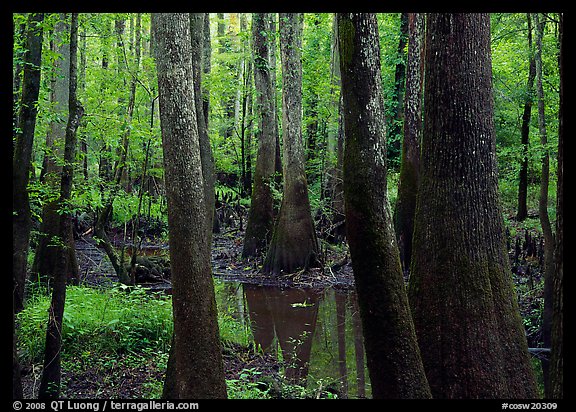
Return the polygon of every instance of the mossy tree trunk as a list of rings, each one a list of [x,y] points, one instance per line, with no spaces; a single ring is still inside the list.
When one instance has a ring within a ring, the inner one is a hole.
[[[307,268],[318,262],[318,246],[311,214],[305,170],[305,157],[302,139],[302,70],[301,53],[303,18],[302,13],[281,13],[279,19],[282,74],[283,162],[284,189],[282,202],[267,255],[263,267],[263,273],[277,275],[282,272],[291,273],[297,270]]]
[[[558,162],[557,197],[556,244],[554,256],[555,260],[555,271],[553,285],[553,314],[552,319],[551,342],[550,381],[550,397],[556,399],[563,399],[563,175],[563,100],[563,14],[560,12],[560,23],[559,27],[560,45],[559,68],[560,73],[559,120],[558,153],[557,158]]]
[[[408,270],[410,266],[412,244],[413,222],[416,204],[416,197],[419,180],[420,146],[422,131],[422,95],[423,85],[424,19],[424,13],[408,13],[408,31],[409,35],[404,106],[404,125],[398,194],[394,219],[395,223],[395,230],[399,246],[403,270]]]
[[[555,241],[548,211],[548,194],[550,175],[550,151],[548,144],[543,84],[542,44],[544,33],[545,20],[537,13],[533,13],[536,36],[536,48],[534,57],[536,70],[536,89],[538,113],[538,124],[541,148],[541,175],[539,199],[539,218],[544,239],[544,305],[542,319],[542,342],[545,348],[551,348],[552,308],[552,301],[554,270],[554,245]],[[546,357],[542,361],[545,395],[549,398],[549,361]]]
[[[252,27],[254,62],[254,80],[256,91],[256,109],[258,120],[258,147],[250,207],[244,240],[242,255],[245,258],[263,255],[269,243],[272,233],[274,217],[273,200],[271,185],[275,170],[276,132],[274,125],[276,121],[274,107],[274,87],[271,77],[271,70],[269,62],[270,44],[267,38],[268,27],[270,18],[269,13],[254,13],[252,19]]]
[[[197,399],[202,398],[227,398],[215,296],[211,272],[209,235],[207,229],[207,213],[201,155],[201,146],[198,128],[191,44],[190,21],[188,13],[154,13],[153,18],[153,28],[157,43],[156,50],[160,112],[167,198],[170,256],[173,292],[174,337],[173,342],[174,371],[166,373],[175,378],[170,391],[164,391],[164,397]]]
[[[387,194],[386,176],[387,172],[384,106],[381,83],[380,58],[377,21],[375,14],[353,13],[338,13],[338,22],[345,139],[344,162],[344,196],[347,234],[360,310],[368,366],[374,398],[430,398],[430,392],[420,356],[403,277]]]
[[[490,18],[488,14],[466,13],[462,14],[428,14],[426,24],[425,89],[424,94],[424,128],[419,189],[416,209],[409,297],[425,370],[434,398],[533,398],[538,396],[524,329],[512,281],[498,192],[498,178],[496,158],[490,39]]]

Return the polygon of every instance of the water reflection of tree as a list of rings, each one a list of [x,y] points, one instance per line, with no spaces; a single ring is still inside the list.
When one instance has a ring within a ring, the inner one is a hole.
[[[281,349],[286,367],[285,376],[289,382],[305,386],[309,368],[312,340],[317,321],[320,296],[319,292],[307,289],[283,289],[272,287],[261,287],[250,285],[243,285],[250,316],[255,343],[261,347],[263,351],[276,353],[277,349],[274,338],[276,337]]]
[[[291,289],[282,289],[271,287],[264,287],[245,284],[243,288],[254,341],[266,353],[277,354],[280,345],[286,366],[286,378],[291,382],[305,386],[308,374],[314,335],[324,336],[327,346],[319,350],[334,353],[334,357],[329,356],[330,370],[337,374],[338,384],[337,390],[340,398],[348,398],[350,389],[357,398],[366,398],[365,360],[362,330],[356,296],[354,292],[336,290],[319,292],[311,290]],[[317,316],[321,299],[328,299],[324,303],[329,313]],[[354,352],[353,361],[349,365],[346,350],[352,344]],[[324,329],[320,324],[327,321]],[[346,330],[346,320],[350,329]]]

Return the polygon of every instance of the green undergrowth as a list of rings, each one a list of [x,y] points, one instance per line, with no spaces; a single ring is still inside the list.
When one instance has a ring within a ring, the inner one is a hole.
[[[151,294],[141,287],[130,288],[125,286],[119,286],[109,289],[98,289],[81,286],[68,286],[62,331],[62,354],[63,384],[66,385],[66,375],[87,376],[94,374],[101,376],[103,386],[110,386],[103,395],[121,395],[113,387],[118,385],[115,375],[121,370],[147,375],[148,379],[141,387],[141,397],[158,398],[162,392],[163,376],[167,363],[173,328],[171,296],[159,293]],[[27,303],[26,308],[17,316],[18,351],[22,365],[31,365],[32,369],[38,371],[43,361],[47,318],[50,301],[50,295],[37,292]],[[267,398],[267,390],[254,378],[259,372],[247,370],[234,379],[227,380],[230,398]],[[221,312],[218,319],[221,338],[225,346],[237,345],[247,347],[250,341],[249,328],[225,312]],[[222,287],[217,282],[216,289]]]
[[[79,286],[69,286],[67,290],[62,332],[63,358],[80,356],[88,351],[94,356],[107,353],[119,355],[152,349],[165,350],[169,348],[173,324],[171,302],[169,297],[149,294],[142,288],[117,287],[105,290]],[[43,359],[45,334],[50,296],[44,294],[36,296],[28,302],[26,308],[18,315],[18,339],[20,346],[21,360],[36,363]]]

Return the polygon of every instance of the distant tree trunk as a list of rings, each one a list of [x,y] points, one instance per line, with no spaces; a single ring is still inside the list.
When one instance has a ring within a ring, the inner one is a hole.
[[[563,175],[563,101],[563,77],[564,73],[563,68],[563,13],[560,13],[559,36],[560,46],[559,65],[560,87],[558,145],[557,206],[556,235],[555,264],[555,273],[553,285],[552,325],[551,334],[551,351],[549,397],[555,399],[563,399],[563,284]]]
[[[408,13],[409,34],[404,109],[404,136],[402,144],[402,152],[397,200],[394,220],[397,239],[399,246],[402,265],[404,271],[409,270],[411,260],[413,223],[416,204],[416,197],[419,181],[420,143],[422,135],[422,93],[424,81],[423,75],[424,39],[424,24],[425,16],[421,13]]]
[[[61,13],[54,32],[57,41],[51,41],[51,49],[62,57],[55,62],[51,83],[50,101],[53,105],[55,114],[60,121],[51,121],[47,132],[46,141],[47,152],[45,153],[41,178],[52,190],[57,191],[59,187],[62,168],[61,163],[62,154],[66,133],[66,126],[61,119],[67,118],[68,114],[70,75],[70,44],[63,39],[70,34],[67,13]],[[59,239],[60,229],[60,216],[59,209],[60,203],[58,199],[45,204],[42,211],[42,219],[40,229],[41,236],[39,238],[29,280],[34,284],[39,283],[46,287],[49,282],[49,275],[54,273],[58,260],[59,243],[67,244],[69,266],[67,271],[72,281],[78,281],[78,268],[75,251],[72,226],[64,239]]]
[[[542,148],[541,162],[542,166],[539,201],[539,217],[542,229],[544,240],[544,303],[542,327],[542,338],[544,347],[551,348],[552,308],[553,280],[554,276],[554,237],[550,220],[548,213],[548,193],[550,174],[549,160],[550,156],[549,152],[546,125],[544,101],[542,57],[542,42],[543,38],[545,21],[540,21],[540,17],[538,13],[533,14],[536,33],[536,49],[534,58],[536,69],[536,86],[538,110],[538,120],[540,140]],[[546,397],[549,397],[549,359],[543,358],[542,363],[545,393]]]
[[[156,54],[161,125],[163,145],[166,189],[167,193],[170,255],[173,291],[174,333],[174,381],[170,393],[164,392],[164,397],[196,399],[201,398],[226,398],[226,388],[217,320],[217,312],[214,289],[211,276],[210,249],[206,227],[208,218],[205,197],[196,107],[189,14],[155,13],[152,16],[156,42]]]
[[[48,314],[48,321],[45,346],[44,366],[38,395],[40,399],[53,399],[60,398],[62,335],[62,323],[65,304],[67,276],[66,271],[68,266],[69,244],[62,244],[57,247],[58,251],[57,262],[51,275],[52,279],[52,299]],[[62,168],[61,183],[59,203],[60,208],[65,207],[69,201],[71,196],[75,157],[76,143],[76,132],[83,114],[83,109],[76,97],[77,79],[77,52],[78,30],[78,13],[72,13],[70,28],[70,52],[68,120],[66,130],[64,156],[64,164]],[[59,228],[59,235],[63,240],[72,228],[72,217],[65,213],[60,216]]]
[[[106,232],[106,227],[112,214],[113,203],[116,196],[121,187],[121,183],[126,170],[129,146],[129,139],[131,131],[131,124],[135,105],[137,78],[136,73],[132,73],[131,80],[129,86],[129,96],[124,121],[120,144],[117,153],[117,160],[114,167],[114,173],[112,178],[113,184],[111,191],[105,199],[104,206],[97,216],[94,228],[94,233],[101,241],[103,247],[113,266],[120,281],[124,284],[135,284],[135,279],[127,271],[124,264],[123,250],[119,255],[109,238]],[[123,67],[126,71],[129,63],[126,59],[126,54],[120,51],[125,48],[123,37],[124,31],[124,20],[117,20],[115,25],[118,47],[119,70]],[[135,65],[137,72],[140,64],[140,38],[138,35],[135,50]],[[119,104],[123,103],[123,99],[119,98]]]
[[[203,53],[203,44],[205,24],[204,23],[205,13],[190,13],[190,21],[192,53],[194,80],[195,101],[200,142],[200,151],[204,181],[204,192],[207,211],[209,244],[211,245],[213,220],[215,208],[215,171],[214,160],[208,133],[207,122],[204,116],[202,92],[202,69],[201,64]]]
[[[204,25],[202,43],[202,72],[205,77],[209,76],[211,71],[211,45],[210,20],[209,13],[204,13]],[[203,109],[204,117],[206,124],[206,128],[208,128],[209,118],[210,97],[209,90],[205,87],[203,87],[202,91]]]
[[[307,268],[318,262],[318,246],[310,208],[305,170],[305,157],[302,139],[302,73],[301,50],[303,15],[299,13],[281,13],[279,19],[283,86],[282,91],[283,141],[284,161],[283,168],[284,184],[283,199],[273,233],[270,245],[263,267],[263,273],[277,275],[282,272],[291,273],[298,269]]]
[[[27,271],[27,262],[31,225],[31,216],[27,186],[29,182],[33,144],[37,113],[37,105],[40,86],[44,13],[30,13],[28,17],[26,40],[26,51],[24,55],[22,86],[20,109],[18,116],[13,155],[13,181],[12,185],[13,199],[13,261],[12,265],[13,277],[13,308],[16,314],[24,308],[24,290]]]
[[[332,102],[334,108],[338,114],[338,126],[335,141],[329,138],[327,148],[329,153],[329,157],[335,158],[337,162],[331,164],[327,174],[328,176],[326,184],[327,193],[331,200],[331,207],[332,211],[331,222],[331,228],[328,240],[337,243],[343,241],[346,232],[345,225],[342,171],[344,143],[344,134],[342,97],[340,93],[334,92]],[[340,77],[341,79],[340,70],[338,36],[338,28],[336,15],[334,15],[332,27],[331,68],[331,83],[334,90],[340,90],[341,86]]]
[[[434,398],[536,398],[537,391],[523,324],[511,278],[498,191],[493,102],[489,15],[480,13],[446,14],[434,13],[427,15],[424,108],[424,127],[419,187],[415,220],[409,298],[425,370]]]
[[[529,135],[533,97],[533,91],[534,81],[536,74],[536,66],[532,44],[532,27],[530,13],[527,14],[528,45],[530,58],[529,63],[529,73],[528,77],[526,99],[522,119],[521,134],[522,156],[521,166],[519,176],[518,200],[517,221],[524,221],[527,217],[527,202],[528,180],[528,157]]]
[[[279,130],[278,126],[277,93],[276,87],[277,81],[276,63],[277,61],[276,55],[277,47],[277,36],[276,21],[277,13],[268,13],[268,22],[269,28],[267,42],[268,40],[268,58],[270,70],[270,77],[272,84],[272,106],[273,116],[272,114],[275,145],[275,182],[278,188],[281,185],[283,172]],[[278,206],[277,203],[274,207],[275,214],[277,212]]]
[[[419,352],[404,283],[387,195],[386,174],[386,148],[384,106],[381,85],[379,41],[376,15],[367,13],[338,13],[338,26],[345,135],[344,166],[344,196],[348,239],[362,322],[367,361],[374,398],[431,398]]]
[[[258,148],[252,193],[251,202],[245,234],[242,255],[245,258],[258,256],[264,253],[271,237],[273,225],[273,200],[271,186],[275,168],[275,146],[276,140],[274,132],[274,95],[273,86],[270,75],[269,56],[269,44],[266,38],[269,16],[265,13],[253,13],[252,27],[254,58],[254,80],[256,91],[256,109],[258,120]]]
[[[15,135],[17,129],[21,91],[24,54],[27,49],[26,44],[27,36],[26,38],[27,23],[19,23],[18,27],[14,26],[14,53],[13,60],[14,64],[13,75],[13,134]],[[11,147],[14,151],[14,146]]]
[[[86,84],[86,64],[87,42],[87,30],[84,26],[83,31],[80,35],[81,42],[79,52],[80,62],[79,73],[78,86],[82,94],[85,90]],[[84,179],[87,181],[89,178],[88,163],[88,141],[87,143],[88,136],[80,134],[80,147],[82,155],[83,164],[82,166]],[[82,129],[85,124],[81,123],[80,128]]]
[[[388,158],[392,161],[390,166],[397,170],[399,163],[399,159],[401,150],[402,128],[404,109],[404,98],[406,74],[406,53],[405,51],[408,40],[408,13],[400,13],[400,32],[396,57],[397,60],[395,68],[394,89],[394,103],[392,109],[392,115],[389,120],[388,137]]]

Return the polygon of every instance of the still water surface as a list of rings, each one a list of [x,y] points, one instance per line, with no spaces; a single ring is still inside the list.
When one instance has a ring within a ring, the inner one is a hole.
[[[319,387],[330,387],[338,391],[340,398],[359,398],[370,397],[370,385],[366,368],[361,326],[355,290],[283,288],[245,284],[226,281],[217,298],[219,310],[224,311],[242,323],[250,332],[255,345],[283,360],[285,377],[290,382],[304,386]]]

